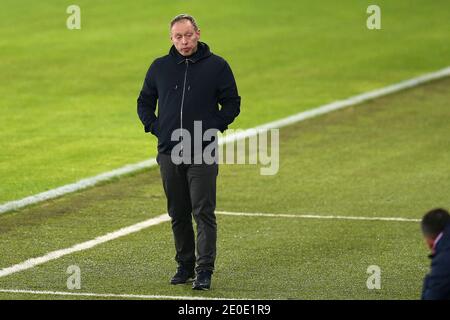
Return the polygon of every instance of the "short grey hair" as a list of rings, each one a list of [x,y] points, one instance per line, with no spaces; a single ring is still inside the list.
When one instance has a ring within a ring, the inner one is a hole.
[[[191,22],[193,26],[195,31],[198,31],[199,29],[194,17],[190,15],[186,14],[180,14],[175,17],[174,17],[170,23],[170,29],[172,29],[173,25],[178,22],[182,20],[187,20]]]

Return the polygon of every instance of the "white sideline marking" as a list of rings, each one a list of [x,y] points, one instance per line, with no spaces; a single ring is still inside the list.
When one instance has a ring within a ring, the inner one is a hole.
[[[151,295],[129,294],[113,294],[91,293],[72,292],[56,291],[37,291],[31,290],[9,289],[0,289],[0,293],[11,293],[24,294],[47,295],[74,296],[98,297],[103,298],[117,298],[140,299],[162,299],[185,300],[249,300],[247,299],[237,299],[210,297],[188,296],[182,296],[160,295]]]
[[[72,253],[92,248],[98,245],[118,238],[127,235],[137,232],[141,230],[170,220],[170,217],[166,214],[161,215],[130,226],[122,228],[118,230],[79,244],[77,244],[71,247],[50,252],[40,257],[29,259],[21,263],[0,270],[0,278],[11,274],[29,269],[41,264],[51,261]]]
[[[161,215],[144,221],[118,230],[96,238],[73,246],[69,248],[57,250],[46,254],[44,256],[29,259],[23,262],[0,270],[0,277],[8,276],[8,275],[29,269],[41,264],[51,261],[72,253],[89,249],[101,244],[118,238],[130,234],[140,231],[144,229],[170,220],[169,214],[163,214]],[[358,220],[373,221],[390,221],[413,222],[419,222],[419,219],[412,219],[396,217],[362,217],[354,216],[312,215],[279,214],[261,213],[227,212],[229,211],[214,211],[218,215],[262,217],[291,218],[324,219]]]
[[[259,133],[275,128],[279,128],[340,109],[394,93],[406,89],[411,88],[430,81],[446,77],[450,75],[450,66],[446,68],[395,84],[354,96],[344,100],[337,101],[302,112],[240,132],[220,137],[219,144],[224,144],[253,136]],[[111,171],[70,184],[18,200],[7,202],[0,206],[0,214],[57,197],[93,186],[100,182],[104,181],[143,169],[152,167],[156,165],[156,159],[154,158],[134,164],[127,165],[121,168]]]
[[[328,219],[351,220],[378,221],[387,221],[410,222],[420,222],[420,219],[416,219],[396,217],[373,217],[351,216],[346,216],[324,215],[320,215],[288,214],[281,214],[259,213],[252,213],[234,212],[220,211],[216,211],[216,214],[222,215],[239,216],[265,217],[271,217],[296,218],[319,219]]]
[[[81,180],[75,183],[69,184],[47,191],[18,200],[7,202],[1,205],[0,206],[0,214],[34,204],[80,190],[93,186],[101,182],[105,181],[144,169],[156,165],[156,159],[153,158],[139,163],[129,165],[107,172],[98,175],[93,177]]]

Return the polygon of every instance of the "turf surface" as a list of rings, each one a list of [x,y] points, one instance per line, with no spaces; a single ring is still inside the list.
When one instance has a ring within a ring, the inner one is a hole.
[[[417,222],[402,222],[304,219],[300,218],[233,217],[218,215],[219,235],[217,267],[212,290],[206,293],[193,292],[188,286],[171,287],[168,282],[175,268],[173,242],[169,224],[164,223],[85,251],[70,255],[25,271],[0,278],[0,289],[17,289],[66,291],[67,269],[69,265],[78,265],[82,272],[82,292],[175,295],[198,295],[210,297],[249,298],[340,299],[419,299],[423,277],[428,269],[427,251]],[[280,130],[280,172],[273,176],[260,176],[258,166],[240,165],[221,165],[218,190],[218,209],[229,211],[304,214],[420,218],[425,211],[436,206],[448,206],[449,175],[448,166],[450,156],[447,133],[450,95],[449,78],[286,127]],[[163,213],[165,202],[157,167],[103,185],[0,216],[0,269],[57,249],[65,248]],[[366,289],[367,269],[371,265],[378,265],[382,271],[382,290]],[[45,299],[65,298],[59,296],[8,294],[0,292],[0,299]]]
[[[81,30],[71,31],[66,29],[66,9],[72,2],[3,0],[0,14],[0,203],[25,197],[154,156],[155,152],[155,139],[144,133],[136,114],[136,101],[147,67],[154,58],[166,54],[169,47],[167,24],[178,13],[187,12],[196,16],[202,30],[202,39],[209,44],[214,52],[225,57],[233,68],[242,98],[242,111],[233,128],[247,128],[310,108],[448,66],[450,53],[448,12],[450,8],[447,0],[427,1],[423,0],[377,1],[382,11],[382,30],[375,31],[366,29],[367,7],[372,1],[260,1],[135,1],[131,3],[120,1],[76,1],[81,9]]]

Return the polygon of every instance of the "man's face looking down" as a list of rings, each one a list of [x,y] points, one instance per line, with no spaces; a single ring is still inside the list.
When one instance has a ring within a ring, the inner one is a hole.
[[[192,23],[186,19],[178,21],[172,26],[170,39],[177,50],[182,56],[189,56],[196,52],[199,39],[200,39],[200,30],[196,30]]]

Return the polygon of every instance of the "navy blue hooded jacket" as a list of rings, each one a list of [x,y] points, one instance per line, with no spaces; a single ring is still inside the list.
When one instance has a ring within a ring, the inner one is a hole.
[[[146,132],[150,132],[158,138],[158,152],[169,154],[173,148],[180,141],[171,141],[172,131],[183,128],[189,131],[193,141],[194,137],[194,121],[202,121],[202,133],[208,129],[213,128],[224,132],[240,112],[240,99],[234,77],[230,67],[224,59],[212,53],[206,43],[198,42],[197,52],[188,57],[184,57],[172,46],[168,55],[156,59],[151,65],[146,75],[143,86],[137,101],[137,112]],[[158,114],[155,114],[158,100]],[[207,143],[202,143],[203,149]]]
[[[422,299],[427,300],[446,300],[450,299],[450,224],[447,225],[443,232],[443,235],[436,245],[434,253],[430,256],[432,260],[430,273],[425,277],[422,295]]]

